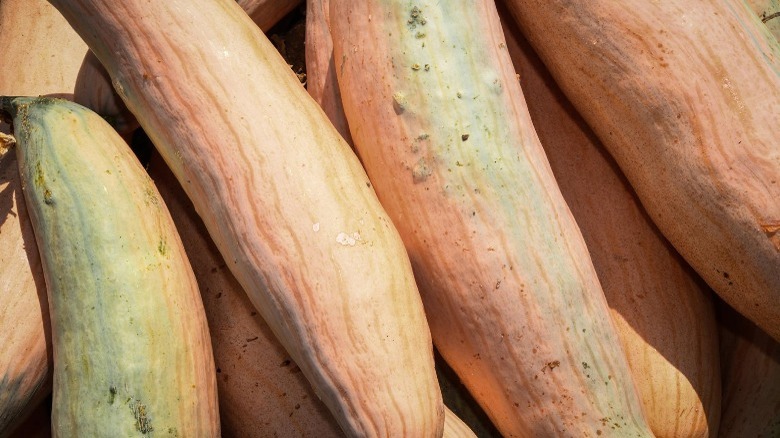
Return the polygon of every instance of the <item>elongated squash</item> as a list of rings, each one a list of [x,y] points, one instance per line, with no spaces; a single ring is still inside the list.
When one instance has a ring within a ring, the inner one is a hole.
[[[648,217],[622,173],[593,133],[557,87],[547,71],[510,19],[502,22],[510,54],[519,74],[532,119],[560,188],[583,234],[620,336],[651,427],[656,437],[716,437],[720,416],[720,376],[718,364],[718,334],[711,292],[664,238]]]
[[[54,436],[128,436],[155,435],[211,437],[220,436],[213,360],[206,321],[194,276],[165,205],[147,175],[122,139],[101,117],[81,106],[61,99],[1,97],[0,109],[12,115],[22,187],[41,257],[47,288],[51,319],[54,362],[52,426]]]
[[[338,424],[322,402],[317,398],[308,382],[252,305],[215,246],[185,193],[158,153],[153,153],[148,168],[149,173],[170,211],[180,235],[197,279],[208,321],[217,370],[217,378],[222,434],[224,438],[262,436],[337,438],[342,434]]]
[[[403,236],[421,289],[436,346],[504,436],[651,436],[601,289],[581,235],[557,187],[533,127],[505,45],[496,9],[492,1],[459,2],[370,0],[359,2],[331,0],[330,19],[339,84],[355,145],[381,199]]]
[[[23,419],[39,400],[50,392],[51,362],[51,346],[48,338],[48,308],[44,282],[37,251],[21,193],[15,154],[11,153],[0,159],[0,339],[0,437],[5,437],[14,428],[13,423]],[[66,95],[72,93],[81,57],[87,50],[86,45],[59,13],[46,0],[1,0],[0,8],[0,94],[19,94],[32,95],[53,94]],[[0,119],[0,133],[9,133],[9,126]]]
[[[780,108],[780,45],[768,39],[766,29],[744,2],[729,0],[671,0],[660,2],[596,0],[505,0],[522,30],[555,79],[618,163],[654,222],[685,259],[724,300],[780,341],[780,146],[780,132],[776,128]]]
[[[90,109],[105,118],[118,133],[129,143],[133,133],[139,126],[135,117],[126,107],[114,90],[108,73],[91,51],[87,51],[77,75],[73,93],[73,101]]]
[[[28,218],[21,191],[15,154],[11,152],[0,158],[0,209],[3,213],[0,222],[0,295],[2,302],[0,309],[0,326],[2,337],[0,344],[0,436],[6,437],[14,429],[14,425],[24,418],[49,391],[51,359],[50,355],[51,345],[45,334],[49,329],[49,313],[42,272],[31,225]]]
[[[442,432],[444,411],[435,375],[430,334],[409,261],[397,232],[376,198],[360,163],[264,35],[233,1],[181,0],[154,2],[131,0],[119,3],[97,0],[52,0],[108,70],[115,86],[183,186],[233,274],[347,434],[400,436],[412,431],[419,436],[439,436]]]
[[[139,127],[137,120],[120,99],[113,88],[109,74],[91,51],[88,50],[78,71],[72,100],[96,112],[108,120],[113,127],[129,142],[133,131]],[[263,31],[267,31],[300,2],[300,0],[266,1],[257,0],[237,1]],[[40,0],[56,13],[63,24],[68,24],[51,5]],[[86,46],[77,35],[73,34],[83,46]]]
[[[336,75],[336,67],[333,55],[333,45],[329,28],[329,0],[307,0],[306,21],[306,36],[305,53],[307,80],[307,91],[323,110],[344,139],[351,144],[352,140],[342,103]]]

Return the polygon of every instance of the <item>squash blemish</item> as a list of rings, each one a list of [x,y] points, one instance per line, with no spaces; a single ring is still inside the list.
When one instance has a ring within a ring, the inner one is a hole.
[[[423,182],[432,174],[432,170],[427,161],[424,157],[419,159],[412,170],[412,174],[414,183],[418,183]]]
[[[117,393],[117,388],[114,386],[110,386],[109,389],[109,397],[108,404],[113,404],[115,401],[115,397]]]
[[[130,407],[133,413],[133,415],[136,421],[135,425],[137,430],[143,434],[147,434],[153,431],[154,429],[151,424],[151,420],[146,410],[146,405],[139,400],[135,400],[130,403]]]

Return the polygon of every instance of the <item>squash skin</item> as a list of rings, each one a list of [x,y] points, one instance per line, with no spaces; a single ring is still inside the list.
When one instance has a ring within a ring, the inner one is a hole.
[[[344,106],[356,147],[383,204],[399,228],[413,264],[438,350],[504,436],[651,436],[597,278],[581,236],[559,192],[533,128],[503,38],[493,2],[377,1],[357,2],[330,0],[331,33]]]
[[[27,95],[72,94],[73,86],[80,64],[80,60],[87,51],[87,46],[70,27],[63,17],[46,0],[2,0],[0,6],[0,45],[3,49],[3,66],[0,70],[0,95],[8,95],[14,93]]]
[[[14,428],[14,423],[23,419],[50,391],[51,369],[51,350],[48,309],[45,287],[37,250],[21,192],[15,154],[9,151],[0,161],[0,264],[0,332],[4,338],[0,345],[0,437],[6,437]],[[0,95],[10,94],[41,95],[49,94],[66,95],[72,92],[79,65],[78,59],[87,51],[86,45],[56,10],[44,0],[1,0],[0,5],[0,44],[3,62],[0,68]],[[9,126],[0,119],[0,132],[9,133]],[[16,387],[12,392],[6,384]],[[0,156],[4,152],[0,146]]]
[[[435,375],[430,334],[409,261],[397,232],[378,201],[359,162],[263,34],[233,1],[102,2],[104,1],[52,1],[86,42],[110,73],[115,88],[142,125],[186,191],[235,277],[348,435],[400,435],[413,431],[421,436],[442,434],[444,411]]]
[[[0,261],[2,265],[0,272],[0,290],[3,296],[0,311],[0,328],[3,334],[3,340],[0,344],[0,367],[2,374],[0,381],[0,436],[8,436],[18,422],[28,414],[50,390],[51,347],[50,338],[46,335],[50,330],[48,306],[43,275],[31,225],[29,221],[20,188],[20,184],[15,153],[9,152],[0,158],[0,204],[5,213],[0,224]]]
[[[502,22],[510,55],[518,72],[532,119],[560,188],[583,234],[620,336],[652,430],[656,437],[716,437],[720,418],[721,381],[718,363],[718,333],[711,291],[663,237],[644,211],[629,184],[607,152],[554,82],[541,62],[506,14],[502,14]]]
[[[53,436],[139,436],[153,432],[172,436],[219,437],[219,422],[213,359],[206,321],[196,282],[171,219],[155,187],[125,143],[101,117],[81,106],[61,99],[1,97],[0,107],[13,115],[22,188],[34,230],[46,281],[51,319],[54,362],[52,424]]]
[[[333,45],[329,28],[329,0],[307,0],[305,57],[306,61],[307,91],[323,110],[344,139],[352,146],[352,140],[342,103],[336,75],[336,68],[333,56]]]
[[[311,386],[255,309],[222,258],[185,193],[158,153],[153,153],[148,166],[148,172],[166,203],[180,235],[197,279],[209,325],[216,366],[222,437],[306,437],[337,438],[343,434],[332,415],[314,393]]]
[[[654,222],[684,258],[720,297],[776,339],[780,339],[780,220],[780,134],[774,129],[780,109],[780,45],[766,38],[766,29],[744,3],[724,0],[647,2],[639,1],[585,1],[557,0],[550,2],[505,0],[517,22],[559,85],[616,160]]]

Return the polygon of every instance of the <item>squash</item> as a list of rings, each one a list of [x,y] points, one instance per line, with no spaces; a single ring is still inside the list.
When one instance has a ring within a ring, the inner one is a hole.
[[[396,436],[413,431],[420,436],[442,434],[444,410],[436,380],[430,334],[411,268],[400,237],[376,198],[360,163],[264,35],[234,1],[178,0],[152,3],[136,0],[108,4],[97,0],[53,1],[110,73],[113,84],[183,186],[236,279],[347,434]]]
[[[131,142],[133,132],[140,126],[134,115],[124,106],[113,87],[108,73],[97,58],[91,51],[87,51],[77,75],[73,95],[73,101],[97,113],[107,120],[126,142]]]
[[[767,38],[767,30],[744,2],[725,0],[696,1],[671,0],[662,2],[597,0],[583,1],[505,0],[520,27],[558,84],[618,163],[652,220],[685,259],[722,299],[780,341],[780,149],[780,132],[774,128],[780,108],[780,44]]]
[[[403,237],[421,290],[436,347],[504,436],[593,436],[610,433],[625,436],[651,436],[600,285],[581,235],[561,195],[535,133],[509,57],[494,2],[377,1],[330,0],[330,22],[339,84],[354,143],[381,200]]]
[[[148,171],[172,215],[197,279],[209,325],[215,361],[222,434],[224,438],[261,436],[298,437],[315,436],[324,438],[341,436],[341,429],[325,406],[315,395],[306,379],[256,311],[215,246],[185,193],[158,153],[153,153],[148,167]]]
[[[0,205],[4,212],[0,225],[0,262],[2,266],[0,273],[0,290],[2,294],[2,305],[0,309],[0,328],[3,334],[3,341],[0,345],[0,435],[6,437],[24,417],[48,394],[51,362],[50,352],[51,346],[45,335],[50,329],[45,285],[31,225],[27,217],[20,187],[15,153],[6,153],[0,160]]]
[[[720,438],[761,437],[773,437],[780,436],[780,344],[769,336],[754,324],[727,306],[721,304],[720,309],[721,347],[721,365],[723,376],[723,411]]]
[[[307,91],[323,110],[344,139],[352,145],[352,140],[341,100],[341,94],[338,86],[335,63],[333,57],[333,47],[329,27],[329,0],[307,0],[306,21],[306,36],[305,53],[307,82]]]
[[[155,187],[123,140],[101,117],[84,107],[62,99],[0,97],[0,109],[13,117],[20,177],[47,284],[54,360],[52,426],[54,436],[117,436],[146,435],[153,431],[171,436],[219,436],[219,427],[214,367],[206,320],[193,274],[172,221]]]
[[[51,363],[51,344],[47,336],[49,322],[46,293],[40,262],[21,193],[15,154],[7,153],[0,161],[0,281],[0,332],[4,338],[0,345],[0,437],[6,437],[14,428],[50,391]],[[86,45],[56,10],[44,0],[1,0],[0,5],[0,45],[4,62],[0,68],[0,95],[17,93],[34,95],[51,94],[66,95],[72,92],[81,57],[87,50]],[[9,133],[9,126],[0,119],[0,133]],[[0,156],[5,151],[0,146]]]
[[[716,437],[720,416],[720,376],[718,364],[718,334],[711,291],[675,251],[650,220],[617,166],[595,136],[558,88],[541,62],[512,22],[508,20],[502,23],[509,51],[520,79],[532,119],[560,188],[583,234],[620,336],[652,430],[656,437]]]

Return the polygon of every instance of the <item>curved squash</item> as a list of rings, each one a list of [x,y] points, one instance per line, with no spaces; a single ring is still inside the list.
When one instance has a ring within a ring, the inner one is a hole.
[[[352,145],[352,140],[342,103],[336,75],[336,68],[333,56],[333,45],[329,28],[329,0],[307,0],[305,53],[307,82],[307,91],[323,110],[344,139]]]
[[[0,332],[4,338],[0,345],[0,438],[8,435],[13,429],[16,422],[23,419],[50,390],[51,366],[51,346],[48,334],[49,316],[44,282],[37,251],[21,193],[16,158],[12,152],[0,159],[0,286]],[[9,94],[40,95],[49,94],[66,95],[72,93],[81,58],[87,50],[86,45],[54,7],[44,0],[1,0],[0,5],[0,44],[3,62],[0,68],[0,95]],[[9,126],[0,120],[0,133],[9,133]]]
[[[505,0],[522,30],[564,92],[615,159],[654,222],[684,258],[722,299],[780,341],[780,146],[780,132],[775,128],[780,110],[780,44],[767,38],[767,30],[744,2],[727,0],[696,1],[670,0],[660,2],[597,0]]]
[[[381,199],[404,238],[424,300],[436,347],[504,436],[593,436],[612,433],[627,436],[650,436],[631,375],[584,241],[559,191],[535,133],[505,45],[496,9],[492,1],[447,2],[429,1],[331,0],[330,20],[339,83],[354,143]]]
[[[716,437],[720,418],[720,375],[718,366],[718,336],[712,293],[663,237],[649,218],[617,166],[556,85],[536,55],[511,22],[503,22],[510,54],[516,67],[533,122],[560,188],[584,236],[627,356],[651,428],[656,437]]]
[[[81,106],[61,99],[1,97],[0,108],[13,116],[21,181],[42,262],[48,292],[54,361],[52,427],[55,436],[139,436],[153,431],[173,436],[218,437],[219,427],[214,367],[206,320],[195,280],[173,223],[156,189],[126,144],[101,117]]]
[[[267,39],[233,0],[179,0],[159,2],[132,0],[115,3],[93,0],[52,0],[109,71],[116,89],[144,128],[187,193],[228,265],[250,298],[346,432],[353,435],[401,435],[411,430],[422,436],[442,434],[444,411],[435,375],[430,334],[409,262],[400,238],[369,185],[360,163]]]

